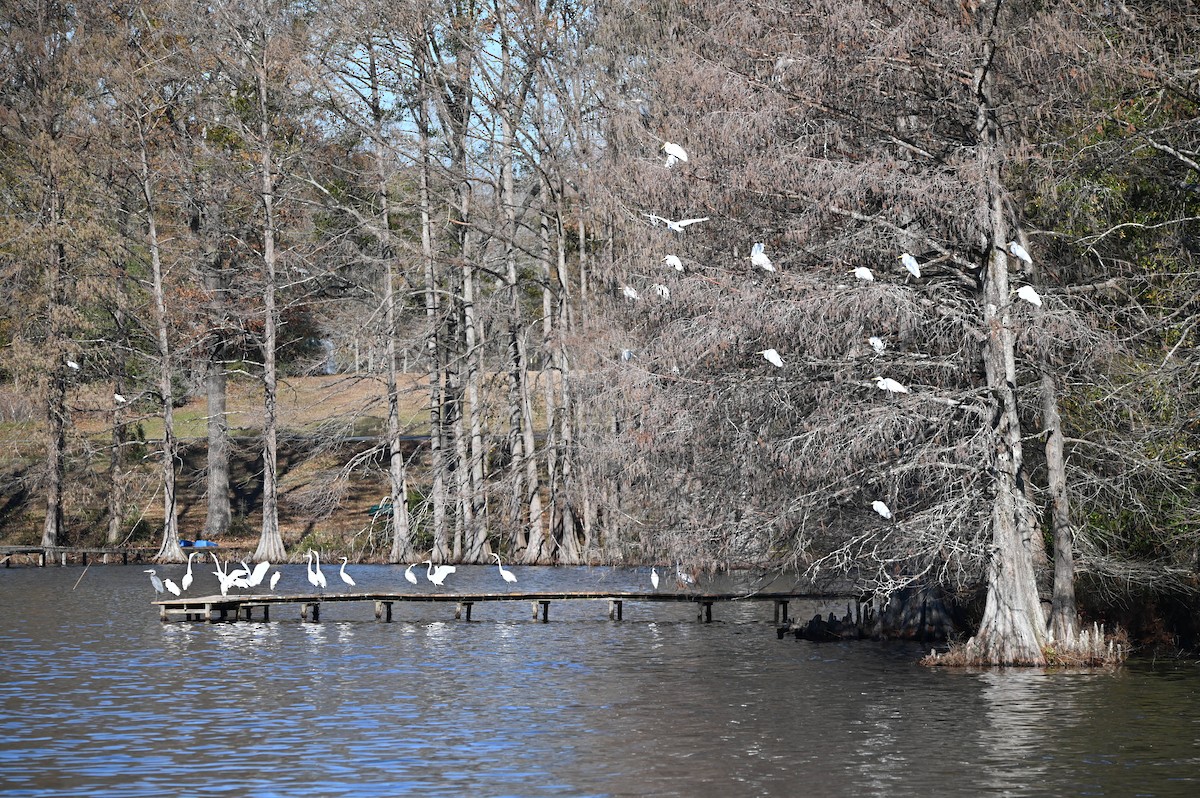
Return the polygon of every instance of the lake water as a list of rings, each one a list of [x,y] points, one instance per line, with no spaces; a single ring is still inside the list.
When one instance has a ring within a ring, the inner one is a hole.
[[[557,602],[548,625],[533,621],[526,603],[475,605],[472,623],[452,620],[453,604],[396,604],[394,624],[376,623],[371,604],[324,604],[321,623],[302,623],[293,607],[276,607],[270,623],[161,623],[142,567],[0,568],[0,794],[7,796],[402,796],[1067,796],[1188,796],[1200,794],[1200,666],[1192,660],[1136,661],[1122,668],[1087,672],[1034,670],[964,671],[921,668],[917,645],[866,642],[819,644],[775,637],[770,602],[714,606],[714,623],[698,624],[691,605],[626,604],[623,622],[608,621],[605,602]],[[648,589],[645,570],[514,568],[521,589]],[[402,567],[353,566],[361,590],[401,590]],[[462,590],[503,588],[494,568],[461,568],[446,584]],[[308,592],[302,565],[286,567],[278,592]],[[190,592],[213,593],[216,579],[205,572]],[[792,606],[801,618],[836,607]],[[182,566],[158,569],[178,579]]]

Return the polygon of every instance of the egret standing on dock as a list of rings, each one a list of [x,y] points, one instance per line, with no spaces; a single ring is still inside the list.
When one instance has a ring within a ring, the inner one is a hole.
[[[506,583],[515,583],[518,581],[516,576],[510,571],[503,568],[499,554],[493,552],[492,556],[496,558],[500,574]]]
[[[346,573],[345,569],[348,561],[348,557],[342,557],[342,564],[339,573],[341,580],[349,586],[355,586],[356,582],[351,576]]]
[[[181,589],[184,591],[188,590],[193,581],[192,564],[192,559],[196,556],[197,552],[194,551],[188,554],[187,570],[181,581]]]
[[[450,574],[456,571],[455,566],[447,565],[439,565],[434,570],[432,560],[421,561],[428,565],[427,574],[428,580],[438,586],[443,586],[445,578]]]
[[[659,585],[660,581],[660,577],[657,572],[655,567],[652,567],[650,578],[653,587],[657,592]]]
[[[416,563],[412,563],[405,568],[404,576],[405,580],[414,585],[418,583],[417,577],[413,574],[412,570]]]

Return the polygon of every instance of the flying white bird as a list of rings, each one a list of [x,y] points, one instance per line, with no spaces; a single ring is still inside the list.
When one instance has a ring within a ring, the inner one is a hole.
[[[438,565],[435,570],[431,560],[424,561],[424,563],[428,564],[427,575],[428,580],[438,586],[443,586],[445,578],[456,571],[456,567],[449,565]]]
[[[869,268],[862,266],[854,268],[853,273],[856,278],[863,281],[873,281],[874,277],[873,274]]]
[[[909,389],[902,384],[892,379],[879,376],[874,378],[877,387],[891,394],[900,393],[909,393]]]
[[[670,295],[669,289],[666,285],[660,284],[654,284],[653,287],[654,291],[663,299],[669,299]]]
[[[81,368],[79,364],[72,360],[67,360],[66,365],[73,370],[77,371]]]
[[[1010,241],[1008,244],[1008,251],[1014,256],[1028,265],[1032,265],[1032,261],[1031,257],[1025,248],[1015,241]]]
[[[665,223],[668,228],[676,232],[682,233],[687,226],[697,223],[709,220],[710,217],[704,217],[685,219],[674,221],[666,218],[652,214],[644,214],[650,219],[652,223],[656,225],[661,222]]]
[[[639,293],[632,287],[627,285],[622,287],[622,292],[625,297],[632,301],[637,301],[640,297]]]
[[[1028,285],[1024,285],[1016,292],[1018,297],[1036,306],[1041,306],[1042,302],[1041,298],[1032,286]]]
[[[777,367],[783,367],[783,360],[775,348],[769,348],[769,349],[758,352],[757,353],[762,355],[770,363]]]
[[[916,259],[910,254],[906,252],[899,256],[906,270],[916,278],[921,278],[920,266]]]
[[[684,268],[682,261],[675,255],[671,254],[664,257],[663,260],[664,264],[673,268],[678,271],[682,272]]]
[[[871,336],[867,341],[875,352],[881,354],[885,351],[886,345],[882,339],[877,336]]]
[[[765,249],[764,244],[760,242],[753,245],[750,256],[752,265],[759,267],[769,272],[775,272],[776,270],[770,259],[765,253]]]
[[[121,404],[127,403],[127,399],[122,395],[118,393],[114,393],[113,397],[116,403]]]
[[[272,564],[265,561],[256,564],[247,579],[248,585],[252,587],[257,586],[261,584]]]
[[[688,162],[688,156],[685,150],[680,146],[671,142],[664,142],[662,149],[667,155],[665,166],[668,168],[672,167],[676,162]]]
[[[884,502],[878,500],[872,501],[872,508],[881,516],[886,519],[892,519],[892,513],[888,507]]]

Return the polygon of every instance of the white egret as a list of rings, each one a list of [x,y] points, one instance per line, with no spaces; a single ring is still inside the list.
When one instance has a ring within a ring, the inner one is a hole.
[[[517,583],[517,578],[511,571],[504,569],[501,563],[501,559],[498,553],[492,553],[492,556],[496,558],[499,571],[503,579],[507,583]]]
[[[315,588],[320,588],[321,585],[317,575],[312,568],[313,556],[313,551],[309,549],[306,562],[306,576],[309,583]]]
[[[170,578],[163,580],[164,587],[174,595],[177,596],[181,595],[181,588],[173,582]]]
[[[909,389],[901,383],[889,378],[884,378],[877,375],[874,379],[878,388],[882,390],[886,391],[890,394],[903,393],[909,393]]]
[[[920,278],[921,276],[920,266],[915,257],[906,252],[899,256],[906,270],[916,278]]]
[[[272,574],[269,584],[269,587],[272,592],[275,591],[277,585],[281,577],[281,572],[277,570]]]
[[[625,297],[632,301],[637,301],[640,297],[638,291],[630,286],[626,285],[622,287],[622,292]]]
[[[650,578],[654,590],[658,589],[660,581],[660,577],[655,567],[652,567]]]
[[[157,595],[164,592],[164,585],[160,578],[156,575],[156,571],[153,569],[148,569],[143,572],[150,574],[151,583]]]
[[[68,359],[65,364],[71,369],[75,371],[79,371],[81,367],[77,362]]]
[[[356,584],[355,580],[349,575],[345,571],[346,566],[348,561],[348,557],[342,557],[342,565],[339,574],[343,582],[350,586],[355,586]]]
[[[663,299],[670,299],[670,293],[669,288],[665,285],[655,283],[652,287],[655,292]]]
[[[663,260],[664,264],[673,268],[678,271],[682,272],[684,268],[682,261],[678,256],[671,254],[664,257]]]
[[[421,561],[428,564],[427,575],[428,580],[438,586],[443,586],[445,578],[450,574],[456,571],[455,566],[445,565],[438,565],[435,571],[431,560]]]
[[[696,223],[707,221],[711,217],[704,217],[685,219],[675,221],[659,216],[652,214],[646,214],[654,225],[661,221],[672,231],[682,233],[686,227]]]
[[[853,273],[856,278],[863,281],[873,281],[874,278],[873,274],[869,268],[862,266],[854,268]]]
[[[271,567],[271,563],[265,561],[256,564],[247,579],[248,585],[252,587],[260,585]]]
[[[664,142],[662,149],[667,155],[665,166],[669,168],[678,162],[688,162],[688,156],[685,150],[680,146],[671,142]]]
[[[114,393],[113,396],[115,402],[119,404],[123,404],[127,403],[127,399],[119,393]]]
[[[750,258],[753,265],[761,268],[769,272],[775,272],[776,270],[770,259],[765,253],[765,248],[763,243],[759,242],[754,244],[751,251]]]
[[[181,589],[184,591],[188,590],[193,581],[192,564],[192,559],[196,556],[197,552],[194,551],[189,554],[187,564],[187,570],[181,581]]]
[[[319,556],[319,552],[314,552],[314,572],[317,583],[320,588],[323,589],[327,587],[327,580],[320,568]]]
[[[1010,241],[1008,244],[1008,251],[1014,256],[1028,265],[1032,265],[1032,261],[1031,257],[1025,248],[1015,241]]]
[[[1033,287],[1029,285],[1025,285],[1017,290],[1017,296],[1033,305],[1040,307],[1043,304],[1041,298]]]
[[[404,578],[410,583],[415,585],[418,581],[416,575],[411,572],[416,563],[411,563],[405,570],[404,574]]]
[[[223,566],[216,553],[212,553],[212,559],[216,569],[212,572],[217,578],[219,583],[222,596],[226,596],[231,585],[231,581],[227,575],[225,567]]]
[[[876,353],[881,354],[885,351],[886,345],[880,337],[872,336],[868,340],[868,342],[872,348]]]
[[[676,575],[677,581],[683,585],[690,586],[697,584],[695,578],[690,574],[682,569],[681,563],[677,562]]]
[[[872,502],[872,508],[881,516],[886,519],[892,519],[892,513],[886,504],[878,499]]]
[[[756,353],[761,355],[770,363],[777,367],[783,367],[783,360],[775,348],[769,348]]]

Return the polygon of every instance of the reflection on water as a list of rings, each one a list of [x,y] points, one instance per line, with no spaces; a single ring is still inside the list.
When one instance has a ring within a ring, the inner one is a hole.
[[[0,788],[4,795],[195,795],[666,796],[1191,795],[1198,787],[1197,666],[1135,664],[1113,672],[959,671],[919,668],[917,646],[867,643],[825,644],[775,639],[770,602],[715,607],[716,624],[698,624],[689,605],[626,605],[624,622],[609,622],[605,602],[556,603],[549,624],[533,622],[526,603],[475,605],[472,624],[452,620],[452,605],[396,605],[395,624],[376,623],[371,604],[323,606],[321,623],[301,623],[298,611],[277,607],[271,623],[160,623],[140,569],[111,566],[89,570],[73,591],[80,569],[0,569]],[[644,588],[645,571],[514,568],[524,589]],[[401,589],[403,568],[360,566],[353,573],[365,589]],[[457,588],[495,587],[496,569],[459,568]],[[290,566],[280,589],[304,589],[303,566]],[[799,617],[838,608],[813,605],[792,608]]]

